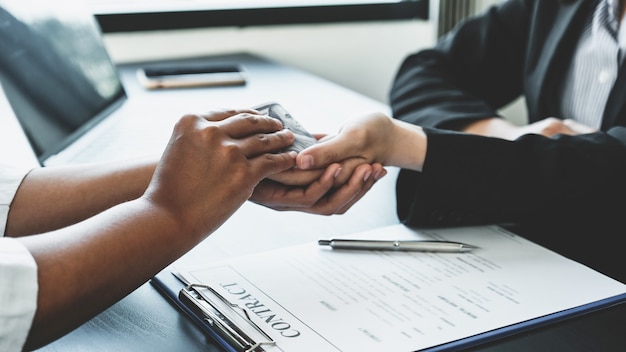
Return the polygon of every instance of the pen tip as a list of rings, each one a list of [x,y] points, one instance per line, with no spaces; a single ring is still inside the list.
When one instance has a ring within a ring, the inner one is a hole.
[[[318,243],[320,245],[330,245],[331,241],[329,240],[319,240]]]
[[[480,249],[480,247],[472,245],[464,244],[463,244],[461,248],[464,251],[471,251],[476,249]]]

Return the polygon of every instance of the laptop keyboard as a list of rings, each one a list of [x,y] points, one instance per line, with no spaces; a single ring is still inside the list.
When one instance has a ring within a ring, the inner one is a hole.
[[[161,116],[157,113],[145,110],[138,112],[123,105],[120,110],[116,111],[115,116],[111,116],[86,134],[61,153],[49,159],[45,165],[58,164],[70,164],[109,161],[151,155],[161,155],[170,137],[175,121]]]

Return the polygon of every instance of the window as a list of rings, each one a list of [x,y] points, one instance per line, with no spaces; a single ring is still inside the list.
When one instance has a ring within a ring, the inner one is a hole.
[[[113,32],[230,26],[274,25],[279,24],[314,23],[332,22],[428,18],[428,0],[85,0],[96,16],[104,32]]]

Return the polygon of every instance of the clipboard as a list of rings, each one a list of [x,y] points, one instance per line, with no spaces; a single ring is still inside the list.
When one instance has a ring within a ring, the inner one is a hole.
[[[276,344],[268,334],[250,319],[246,310],[226,300],[208,285],[189,283],[183,281],[173,273],[167,272],[161,272],[149,281],[156,289],[189,318],[203,331],[229,352],[264,352],[263,346],[274,345]],[[233,313],[241,317],[238,322],[232,319]],[[258,336],[250,336],[249,331],[256,331]],[[224,306],[229,307],[230,313],[224,313]],[[246,325],[245,329],[240,325]]]
[[[174,273],[164,271],[152,278],[150,282],[154,287],[198,326],[202,331],[213,339],[228,352],[262,352],[265,345],[272,345],[276,343],[268,336],[267,341],[257,342],[250,338],[243,343],[239,343],[236,337],[220,331],[219,327],[209,323],[203,318],[206,312],[199,311],[196,306],[205,302],[202,297],[197,296],[197,292],[193,288],[194,284],[186,284],[176,277]],[[420,350],[426,352],[440,352],[473,347],[525,332],[529,332],[544,326],[579,317],[619,305],[626,304],[626,294],[624,294],[593,303],[508,326],[463,339],[449,342],[442,345]],[[197,285],[202,288],[206,285]],[[253,327],[254,323],[250,322]]]
[[[356,326],[363,326],[362,316],[351,318],[333,320],[340,325],[338,330],[332,327],[328,318],[330,313],[315,308],[307,310],[309,315],[303,315],[302,306],[310,307],[315,302],[329,303],[317,294],[310,296],[308,300],[302,300],[303,295],[285,290],[273,280],[274,276],[264,273],[284,270],[281,282],[288,282],[294,287],[302,288],[302,293],[311,291],[311,287],[298,280],[315,281],[300,277],[303,267],[298,267],[297,262],[314,263],[319,270],[318,275],[324,275],[323,258],[332,258],[332,268],[347,267],[346,263],[353,263],[353,267],[366,268],[367,272],[379,270],[386,273],[390,269],[383,264],[391,261],[387,254],[358,252],[354,254],[324,251],[315,243],[311,243],[240,258],[233,258],[220,263],[212,263],[186,268],[177,275],[170,270],[162,271],[150,282],[204,331],[229,352],[276,350],[299,350],[296,345],[286,346],[280,336],[275,335],[276,343],[249,319],[243,319],[244,325],[235,325],[243,331],[257,331],[257,337],[237,342],[234,336],[208,323],[205,312],[197,310],[198,297],[206,299],[209,292],[218,304],[222,299],[206,285],[192,285],[184,280],[198,281],[208,284],[239,282],[238,288],[258,299],[263,298],[266,307],[272,310],[279,306],[290,312],[294,312],[294,318],[327,342],[328,349],[315,349],[321,351],[359,350],[353,335],[345,335]],[[541,264],[546,275],[559,275],[565,279],[549,281],[562,281],[564,285],[541,286],[542,293],[532,290],[532,296],[542,300],[545,295],[561,294],[564,290],[578,287],[578,281],[566,279],[574,272],[577,278],[587,280],[590,294],[576,303],[561,304],[562,300],[554,300],[556,306],[549,305],[538,313],[525,313],[519,318],[508,319],[509,311],[500,310],[499,315],[506,316],[507,321],[495,321],[485,318],[486,326],[473,329],[471,333],[446,334],[437,340],[426,342],[421,338],[412,340],[395,349],[386,349],[389,345],[382,346],[380,350],[415,351],[445,351],[469,348],[524,333],[528,333],[548,325],[589,314],[615,306],[615,310],[626,305],[626,289],[624,285],[548,250],[498,228],[481,227],[472,229],[461,229],[439,230],[438,234],[450,240],[459,239],[455,236],[472,236],[472,241],[501,257],[499,264],[508,263],[525,272],[536,273],[537,265]],[[373,235],[390,232],[395,235],[412,230],[400,226],[374,230]],[[429,254],[419,254],[420,260],[404,252],[395,256],[404,263],[424,260]],[[240,315],[236,305],[229,304],[218,309],[218,313],[226,315],[226,310]],[[540,257],[556,262],[557,271],[548,271]],[[516,256],[525,257],[532,254],[534,261],[521,264]],[[437,297],[442,305],[449,305],[442,292]],[[489,243],[500,250],[507,249],[504,253],[491,250]],[[502,277],[509,277],[512,272],[505,268]],[[378,336],[395,341],[393,334]],[[298,297],[298,303],[288,302],[289,297]],[[492,257],[483,252],[481,259],[486,260]],[[393,264],[393,268],[406,268],[405,264],[399,265]],[[424,319],[430,327],[435,319]],[[349,285],[335,277],[333,282]],[[533,285],[545,282],[529,279]],[[379,264],[373,267],[365,265],[374,261]],[[529,300],[524,305],[529,307],[535,301]],[[535,286],[520,286],[524,291]],[[444,258],[431,258],[433,262],[438,262]],[[472,282],[467,288],[478,289]],[[498,276],[488,275],[489,282]],[[266,304],[272,302],[276,304],[272,307]],[[231,300],[237,300],[235,293]],[[449,279],[457,285],[457,280]]]

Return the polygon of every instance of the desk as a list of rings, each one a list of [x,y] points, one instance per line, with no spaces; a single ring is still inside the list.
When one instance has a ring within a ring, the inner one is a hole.
[[[245,107],[271,100],[280,102],[311,131],[334,133],[344,121],[367,111],[390,112],[387,106],[304,72],[246,55],[214,57],[208,60],[235,61],[243,64],[249,71],[249,83],[244,87],[206,88],[147,92],[138,85],[134,73],[140,64],[121,65],[120,71],[131,102],[150,105],[168,103],[159,114],[179,114],[189,111],[203,111],[220,107]],[[217,231],[176,263],[182,264],[216,260],[316,240],[321,237],[329,237],[397,223],[394,194],[397,169],[390,168],[388,175],[376,184],[368,194],[344,215],[330,217],[291,212],[278,212],[248,202]],[[219,351],[216,345],[202,335],[198,329],[146,283],[121,301],[71,333],[40,350],[47,351]],[[473,349],[473,351],[588,351],[592,350],[613,351],[622,350],[626,344],[626,338],[622,332],[626,322],[626,304],[613,309],[537,330]]]

